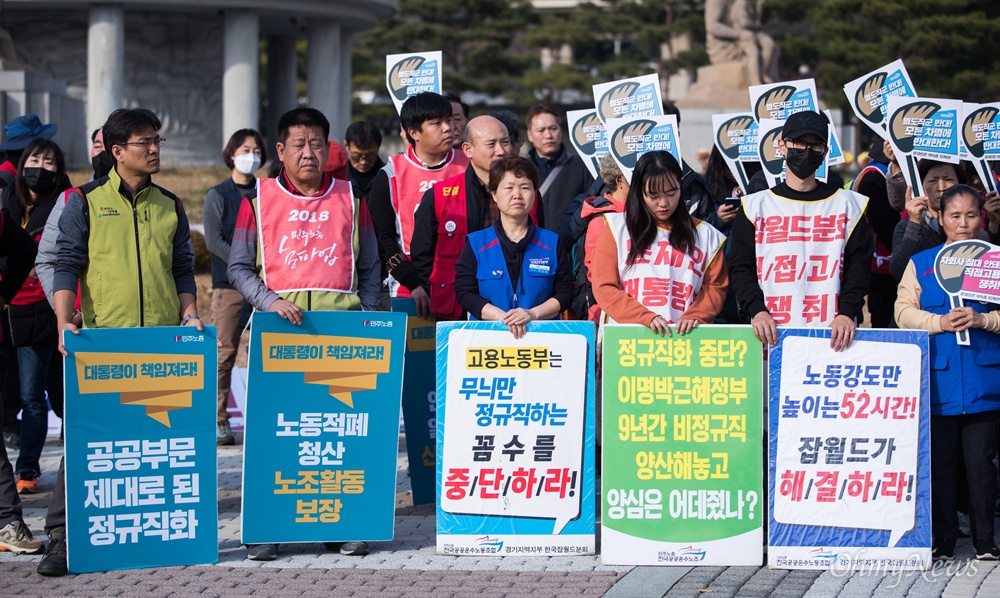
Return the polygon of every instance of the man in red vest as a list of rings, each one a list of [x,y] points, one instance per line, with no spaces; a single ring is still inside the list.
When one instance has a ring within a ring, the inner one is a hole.
[[[418,315],[429,315],[430,297],[423,287],[421,277],[410,262],[410,245],[414,229],[414,216],[425,192],[437,182],[463,173],[469,162],[465,155],[452,149],[454,139],[451,103],[441,95],[426,91],[411,97],[404,103],[400,112],[400,121],[409,145],[406,151],[392,157],[376,178],[367,200],[378,239],[379,252],[389,274],[387,282],[391,297],[413,297]]]
[[[416,214],[411,249],[411,261],[420,277],[425,290],[429,291],[431,316],[451,321],[460,318],[463,310],[457,302],[454,289],[456,261],[465,244],[467,234],[490,227],[493,221],[493,201],[487,189],[490,165],[511,153],[509,134],[505,125],[492,116],[480,116],[469,121],[464,131],[462,148],[471,163],[465,172],[439,182],[425,193]]]

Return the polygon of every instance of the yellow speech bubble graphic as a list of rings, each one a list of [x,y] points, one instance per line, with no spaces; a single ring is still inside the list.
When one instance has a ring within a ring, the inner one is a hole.
[[[353,409],[352,393],[361,390],[372,390],[376,388],[378,374],[389,373],[391,340],[355,337],[277,333],[261,333],[263,372],[286,373],[303,373],[306,384],[318,384],[328,386],[330,395]]]
[[[190,408],[192,404],[192,391],[204,389],[204,357],[200,355],[120,353],[78,352],[74,354],[80,394],[120,393],[120,404],[125,405],[140,405],[145,407],[147,416],[170,428],[169,412],[177,409]]]

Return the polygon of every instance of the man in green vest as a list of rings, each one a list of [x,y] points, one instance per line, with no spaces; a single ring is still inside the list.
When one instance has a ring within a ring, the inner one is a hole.
[[[196,292],[189,224],[180,199],[152,183],[151,175],[160,172],[160,148],[165,140],[157,134],[162,122],[148,109],[118,109],[110,115],[103,128],[104,145],[116,163],[110,173],[70,193],[59,221],[58,253],[53,282],[54,305],[60,333],[59,351],[67,356],[62,337],[63,331],[79,334],[79,327],[110,328],[189,325],[204,328],[196,310]],[[42,576],[66,575],[64,462],[61,462],[44,527],[51,541],[36,571]],[[80,310],[75,309],[78,286],[80,294]]]

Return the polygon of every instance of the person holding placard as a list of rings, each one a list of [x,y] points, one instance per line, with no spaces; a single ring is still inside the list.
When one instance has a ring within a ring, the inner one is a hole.
[[[502,321],[516,338],[524,337],[529,321],[552,319],[569,307],[573,292],[573,282],[568,256],[559,246],[556,233],[537,227],[529,215],[535,201],[539,175],[531,161],[522,157],[508,156],[494,163],[489,171],[489,190],[498,208],[499,216],[490,228],[471,233],[456,265],[455,293],[460,306],[469,313],[470,319]]]
[[[979,560],[999,560],[1000,551],[994,542],[994,506],[997,496],[997,473],[992,461],[997,451],[997,425],[1000,420],[1000,387],[994,382],[1000,371],[1000,306],[967,300],[967,306],[952,308],[949,296],[938,282],[935,265],[942,247],[936,246],[916,254],[908,261],[898,289],[894,315],[900,328],[928,330],[930,334],[931,448],[932,516],[935,559],[952,560],[959,531],[956,500],[959,478],[956,463],[964,463],[975,554]],[[941,194],[938,221],[945,237],[944,248],[956,242],[977,239],[982,221],[980,197],[972,187],[959,183]],[[969,331],[969,345],[959,345],[954,332]]]
[[[865,196],[816,180],[816,172],[828,152],[829,123],[823,114],[807,110],[788,116],[777,145],[787,164],[786,180],[770,189],[745,196],[734,221],[730,242],[730,276],[741,309],[750,321],[758,340],[771,346],[777,343],[777,325],[832,328],[830,347],[841,352],[853,343],[857,319],[861,314],[870,279],[873,244],[869,227],[864,215],[868,200]]]
[[[408,98],[402,106],[400,113],[400,121],[408,146],[405,152],[390,157],[388,162],[375,178],[368,200],[378,240],[379,253],[389,275],[388,284],[390,297],[413,297],[418,315],[427,317],[430,312],[430,297],[422,285],[420,274],[410,261],[411,245],[415,223],[415,215],[424,194],[439,181],[464,173],[469,162],[465,154],[453,149],[455,134],[452,105],[444,96],[431,92],[423,92]]]
[[[633,172],[624,212],[604,214],[605,225],[593,249],[592,266],[593,291],[598,304],[606,315],[605,321],[643,324],[660,335],[671,334],[669,325],[675,325],[679,334],[686,334],[701,323],[712,323],[723,306],[728,286],[728,275],[722,249],[725,239],[723,234],[707,223],[691,217],[681,197],[682,169],[669,152],[656,151],[643,154]]]
[[[912,189],[907,187],[900,174],[887,176],[886,183],[890,200],[895,208],[904,208],[907,216],[896,224],[893,234],[892,252],[890,262],[890,270],[897,282],[901,280],[911,257],[927,249],[939,246],[944,239],[944,233],[939,220],[941,198],[946,191],[956,185],[966,183],[965,173],[958,165],[924,159],[917,163],[918,174],[921,180],[925,195],[913,196]],[[989,241],[989,235],[981,230],[976,234],[976,238]],[[903,207],[898,204],[900,195],[904,202]]]
[[[276,178],[259,179],[255,190],[244,198],[239,210],[229,258],[228,280],[256,310],[275,312],[293,324],[301,324],[303,311],[363,310],[376,312],[379,308],[380,269],[375,234],[365,201],[354,196],[347,181],[333,179],[322,170],[328,159],[330,125],[326,117],[315,108],[301,107],[285,113],[279,118],[276,151],[282,168]],[[270,561],[277,557],[277,544],[247,545],[249,560]],[[327,548],[345,555],[365,555],[370,550],[366,542],[327,543]],[[319,242],[310,246],[310,239],[315,239]]]

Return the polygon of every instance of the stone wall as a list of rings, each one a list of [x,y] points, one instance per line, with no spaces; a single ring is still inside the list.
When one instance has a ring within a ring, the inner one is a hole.
[[[145,107],[154,111],[163,123],[162,135],[169,140],[162,153],[164,164],[221,164],[223,39],[223,19],[217,12],[202,13],[125,11],[125,53],[124,98],[126,107]],[[87,11],[25,11],[8,8],[3,14],[5,27],[12,35],[19,60],[49,76],[67,81],[70,96],[85,100],[87,81],[87,35],[89,19]],[[247,101],[259,101],[259,90],[247,90]]]

